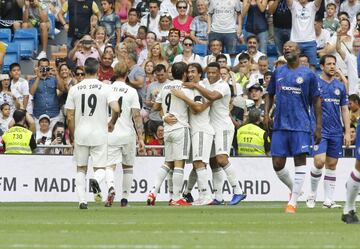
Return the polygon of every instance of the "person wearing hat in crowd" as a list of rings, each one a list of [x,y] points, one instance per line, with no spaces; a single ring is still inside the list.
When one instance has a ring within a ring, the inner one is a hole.
[[[261,116],[261,121],[262,121],[264,114],[265,109],[265,105],[263,99],[263,88],[261,84],[257,82],[253,83],[251,81],[248,85],[248,93],[249,99],[253,101],[254,103],[253,105],[249,106],[248,107],[249,110],[253,109],[257,109],[260,110]],[[262,79],[261,79],[262,81],[264,80]]]
[[[13,117],[15,124],[7,131],[3,134],[2,139],[3,146],[5,149],[5,154],[32,154],[32,151],[37,147],[36,142],[34,137],[35,125],[34,121],[30,114],[23,110],[15,110]]]
[[[261,119],[261,112],[258,108],[254,108],[249,111],[248,123],[244,125],[237,130],[237,145],[238,143],[237,151],[238,155],[245,156],[252,156],[267,155],[270,150],[270,138],[268,134],[265,130],[260,127]]]
[[[39,129],[37,129],[36,134],[36,143],[39,145],[49,145],[51,144],[52,132],[50,126],[50,117],[46,114],[44,114],[39,117]],[[41,154],[45,153],[45,149],[43,148],[38,148],[36,151],[37,154]]]

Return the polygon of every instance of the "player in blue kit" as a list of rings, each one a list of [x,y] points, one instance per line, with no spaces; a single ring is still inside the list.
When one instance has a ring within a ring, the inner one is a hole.
[[[321,76],[318,78],[322,105],[322,122],[321,141],[319,145],[314,146],[314,165],[311,169],[311,191],[306,202],[307,207],[314,208],[316,203],[316,194],[318,185],[322,174],[322,170],[325,164],[324,189],[324,199],[323,208],[339,208],[342,206],[337,204],[333,201],[333,194],[335,189],[336,175],[336,166],[339,158],[342,154],[342,148],[343,142],[346,146],[350,146],[350,122],[348,106],[348,100],[345,85],[336,79],[335,80],[336,64],[336,57],[332,55],[326,55],[320,58],[320,65],[322,72]],[[344,124],[345,130],[345,134],[343,137],[343,131],[341,117]]]
[[[274,71],[267,89],[268,93],[265,100],[265,110],[264,123],[266,128],[270,129],[270,120],[269,113],[273,105],[275,95],[276,97],[276,102],[271,149],[273,163],[273,167],[280,180],[291,190],[291,197],[285,211],[287,213],[295,213],[296,209],[297,200],[300,195],[306,172],[306,154],[310,152],[311,138],[311,123],[309,108],[313,104],[315,110],[316,118],[315,144],[319,144],[321,137],[321,104],[317,76],[308,68],[300,65],[299,59],[300,51],[297,43],[289,41],[284,44],[283,52],[287,63]],[[285,166],[287,157],[294,157],[295,171],[295,175],[294,182],[291,178],[288,171]]]

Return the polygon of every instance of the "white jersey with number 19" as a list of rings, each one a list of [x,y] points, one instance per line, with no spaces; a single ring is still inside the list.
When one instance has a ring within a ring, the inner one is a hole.
[[[65,106],[66,109],[75,110],[75,143],[79,145],[88,146],[95,146],[107,144],[108,125],[108,106],[110,102],[117,101],[116,97],[112,93],[111,87],[96,79],[86,79],[78,84],[70,88]]]
[[[167,132],[181,128],[185,127],[189,127],[188,112],[188,107],[186,103],[182,100],[171,94],[171,89],[181,89],[185,94],[185,95],[191,99],[194,99],[194,95],[193,91],[189,89],[183,88],[182,84],[183,82],[179,80],[173,80],[163,86],[161,90],[156,99],[156,102],[161,104],[164,114],[170,114],[174,115],[177,119],[177,123],[170,125],[164,122],[164,131]]]

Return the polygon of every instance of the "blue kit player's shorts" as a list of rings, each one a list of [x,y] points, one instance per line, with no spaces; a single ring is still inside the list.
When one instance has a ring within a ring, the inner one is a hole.
[[[319,145],[314,145],[313,152],[313,154],[314,156],[319,154],[326,153],[326,157],[327,156],[334,158],[338,158],[342,157],[342,151],[343,137],[334,137],[328,138],[322,137]]]
[[[271,155],[279,157],[291,157],[306,153],[308,155],[310,151],[311,139],[311,134],[306,132],[281,130],[279,131],[273,131],[272,137],[271,148]]]
[[[357,127],[356,132],[356,142],[355,147],[356,145],[355,150],[355,158],[358,160],[360,160],[360,120],[359,118]]]

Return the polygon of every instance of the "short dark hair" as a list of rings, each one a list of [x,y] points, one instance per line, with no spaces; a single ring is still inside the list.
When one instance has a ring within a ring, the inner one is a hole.
[[[226,59],[227,61],[227,57],[223,54],[218,54],[216,57],[216,61],[218,61],[220,59]]]
[[[146,34],[148,32],[148,28],[145,26],[140,26],[138,29],[138,31],[142,29],[145,31]]]
[[[180,37],[180,30],[179,30],[175,28],[171,28],[168,33],[168,36],[170,36],[170,34],[175,33]]]
[[[97,59],[93,58],[89,57],[91,58],[86,59],[85,64],[84,62],[85,72],[86,74],[93,75],[97,74],[99,67],[99,63]]]
[[[9,106],[10,108],[10,104],[6,102],[2,104],[1,103],[0,108],[1,112],[3,110],[5,106]]]
[[[336,4],[333,2],[331,2],[327,4],[326,7],[327,8],[331,6],[335,7],[335,10],[337,8]]]
[[[300,54],[299,57],[300,58],[304,57],[307,58],[307,59],[309,63],[309,57],[305,54]]]
[[[131,8],[130,10],[129,8],[128,14],[132,13],[130,12],[135,12],[138,18],[140,17],[140,15],[138,11],[137,12],[136,8]]]
[[[349,19],[343,19],[338,22],[341,23],[343,21],[347,22],[349,27],[348,30],[351,28],[351,24]]]
[[[349,14],[348,13],[344,11],[340,11],[337,16],[340,17],[342,15],[348,16],[346,17],[349,18]]]
[[[207,68],[214,67],[218,69],[219,71],[220,69],[220,64],[217,62],[210,62],[207,66]]]
[[[157,40],[157,36],[155,32],[151,31],[148,31],[146,35],[147,36],[149,34],[153,34],[155,36],[155,40]]]
[[[40,58],[42,59],[38,60],[38,66],[40,66],[40,63],[43,62],[47,62],[49,65],[50,62],[48,58]]]
[[[360,104],[360,97],[356,94],[351,94],[348,98],[349,101],[352,101],[358,103],[356,104]]]
[[[26,115],[25,111],[21,110],[15,110],[13,114],[13,118],[16,124],[17,123],[18,123],[24,119]]]
[[[209,45],[209,46],[213,45],[211,44],[216,41],[220,43],[222,47],[222,41],[220,40],[215,38],[215,39],[210,40]]]
[[[245,52],[243,52],[239,55],[238,60],[238,61],[245,60],[251,61],[249,60],[251,59],[249,54]]]
[[[259,42],[257,36],[253,35],[249,35],[246,40],[246,42],[247,44],[249,40],[252,39],[256,39],[257,42]]]
[[[162,71],[167,72],[165,65],[161,64],[158,64],[154,67],[153,72],[154,73],[161,72]]]
[[[264,61],[266,61],[264,60],[268,61],[268,56],[267,55],[263,55],[259,57],[258,61],[261,61],[259,60]]]
[[[320,58],[319,64],[321,65],[325,65],[326,59],[329,58],[333,58],[335,61],[336,63],[336,57],[335,56],[330,54],[327,54],[323,56]]]
[[[11,72],[14,68],[19,67],[17,68],[21,69],[21,67],[19,63],[12,63],[9,68],[9,69]]]
[[[114,0],[101,0],[100,2],[107,1],[105,2],[109,2],[107,3],[112,5],[113,7],[114,5]]]
[[[191,63],[187,65],[186,73],[188,71],[190,67],[192,67],[196,68],[197,72],[200,74],[200,78],[203,78],[203,71],[202,66],[198,63]]]
[[[173,64],[171,70],[172,75],[175,80],[182,80],[184,75],[186,72],[187,68],[187,64],[183,62],[177,62]]]
[[[158,0],[149,0],[148,5],[149,3],[149,5],[154,3],[157,4],[158,7],[160,7],[160,5]]]
[[[323,23],[323,17],[322,19],[321,15],[316,15],[315,18],[315,22],[318,22]]]

